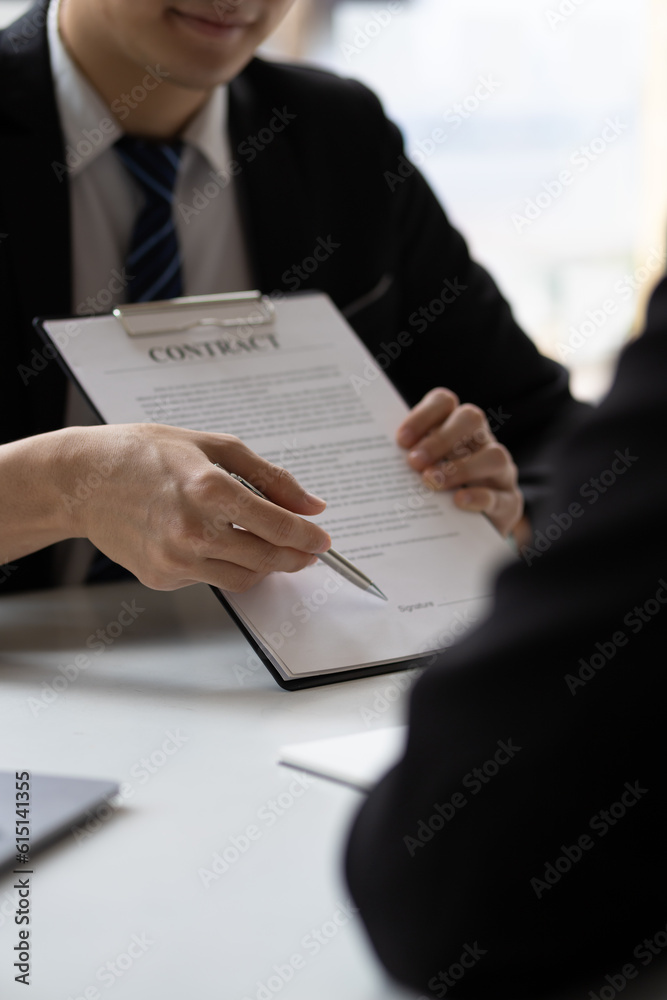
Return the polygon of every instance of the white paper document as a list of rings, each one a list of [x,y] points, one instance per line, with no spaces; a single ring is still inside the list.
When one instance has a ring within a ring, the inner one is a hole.
[[[278,763],[340,783],[348,785],[365,792],[369,791],[377,782],[402,756],[407,742],[408,726],[397,726],[343,736],[289,745],[280,749]]]
[[[262,456],[290,470],[304,487],[327,500],[327,510],[317,520],[331,535],[334,548],[370,577],[389,598],[387,603],[355,587],[320,562],[296,574],[274,573],[245,595],[224,594],[226,601],[281,679],[308,678],[388,664],[418,666],[418,660],[450,644],[483,616],[495,570],[509,558],[509,548],[484,517],[457,510],[450,495],[426,490],[395,441],[395,432],[409,408],[326,296],[304,295],[276,302],[274,322],[253,327],[198,326],[170,333],[130,336],[113,316],[42,322],[78,383],[106,423],[155,422],[236,435]],[[441,372],[433,372],[434,385],[447,383],[446,362]],[[215,524],[204,524],[201,532],[215,531]]]

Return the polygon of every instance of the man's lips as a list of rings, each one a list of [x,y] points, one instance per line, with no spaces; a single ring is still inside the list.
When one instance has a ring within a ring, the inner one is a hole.
[[[195,14],[171,7],[171,13],[175,15],[181,22],[202,33],[210,35],[223,35],[231,30],[247,28],[253,23],[238,17],[222,15],[218,17],[213,17],[209,14]]]

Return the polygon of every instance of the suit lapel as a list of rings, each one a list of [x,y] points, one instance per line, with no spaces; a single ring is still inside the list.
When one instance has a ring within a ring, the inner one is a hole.
[[[10,29],[4,31],[0,47],[0,74],[4,93],[0,140],[3,181],[3,219],[9,240],[14,240],[21,251],[14,256],[30,261],[30,268],[21,269],[15,276],[21,301],[36,313],[58,309],[68,313],[71,307],[71,272],[69,194],[67,174],[53,168],[64,163],[63,140],[54,96],[45,30],[34,31],[35,20],[47,4],[43,2],[32,9]]]
[[[307,220],[300,191],[300,167],[289,139],[289,123],[259,152],[248,140],[262,141],[260,133],[270,130],[271,121],[281,124],[274,112],[282,110],[280,95],[264,93],[261,83],[261,61],[253,60],[242,74],[230,83],[229,127],[233,158],[240,164],[241,171],[236,180],[248,250],[256,284],[264,293],[284,289],[283,273],[302,260],[309,240]]]
[[[11,325],[3,324],[4,335],[12,338],[11,352],[24,375],[18,386],[28,386],[21,394],[21,404],[31,412],[30,423],[35,430],[46,429],[60,424],[65,392],[65,380],[55,362],[50,363],[32,380],[25,382],[25,370],[35,363],[35,350],[41,354],[44,345],[31,327],[32,317],[39,315],[65,315],[71,313],[71,246],[68,178],[66,173],[53,167],[64,162],[63,142],[53,88],[45,29],[35,27],[44,24],[46,2],[41,2],[1,35],[0,42],[0,84],[3,94],[0,110],[0,159],[3,181],[0,193],[0,228],[4,232],[12,300],[17,306],[9,313]]]

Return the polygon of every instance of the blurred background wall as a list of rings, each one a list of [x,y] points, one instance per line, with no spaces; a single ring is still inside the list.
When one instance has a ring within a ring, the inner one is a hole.
[[[518,318],[542,350],[570,367],[576,394],[594,399],[606,389],[617,351],[638,326],[649,292],[665,268],[667,206],[667,4],[664,0],[325,0],[297,0],[286,22],[264,48],[269,57],[305,60],[361,80],[373,88],[404,132],[408,154],[422,169],[456,225],[466,234],[474,255],[490,269],[514,308]],[[0,22],[6,23],[30,4],[14,0],[0,0]]]

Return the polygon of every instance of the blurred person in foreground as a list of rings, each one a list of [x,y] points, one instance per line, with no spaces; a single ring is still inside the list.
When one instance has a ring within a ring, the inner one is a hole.
[[[535,532],[543,544],[525,549],[523,559],[500,574],[488,620],[423,673],[413,690],[409,713],[409,738],[404,758],[371,793],[356,819],[347,850],[347,878],[376,952],[394,977],[432,997],[536,998],[575,984],[583,996],[608,1000],[640,976],[667,949],[667,731],[664,720],[667,687],[667,278],[653,293],[644,334],[623,352],[612,389],[598,409],[565,441],[555,465],[558,487]]]

